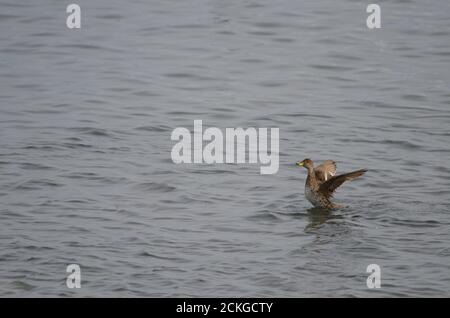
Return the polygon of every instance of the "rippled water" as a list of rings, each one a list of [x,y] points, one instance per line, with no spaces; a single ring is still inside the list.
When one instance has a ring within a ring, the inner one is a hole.
[[[82,29],[69,31],[65,25],[67,3],[47,0],[27,1],[1,0],[0,21],[0,296],[363,296],[450,296],[450,146],[450,1],[381,1],[382,29],[368,30],[365,1],[221,1],[217,0],[145,1],[78,0],[82,11]],[[259,165],[174,165],[170,157],[172,129],[179,127],[193,128],[193,119],[202,119],[204,127],[280,127],[280,169],[276,175],[259,175]],[[314,211],[303,196],[305,172],[293,163],[308,156],[315,160],[335,159],[341,172],[365,167],[371,170],[360,180],[344,185],[335,198],[349,207],[334,212]],[[67,264],[81,264],[83,288],[72,291],[65,286]],[[382,287],[378,291],[366,288],[366,266],[372,263],[381,265]]]

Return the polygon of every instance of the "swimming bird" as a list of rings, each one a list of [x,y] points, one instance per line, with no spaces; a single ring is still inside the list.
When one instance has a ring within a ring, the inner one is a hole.
[[[361,176],[369,170],[365,169],[362,169],[336,176],[336,163],[330,159],[325,161],[320,165],[315,168],[312,159],[305,159],[296,163],[296,165],[306,168],[308,170],[308,174],[305,185],[305,195],[309,202],[311,202],[314,206],[329,209],[333,209],[341,207],[341,206],[334,203],[331,200],[336,189],[346,181],[349,181]]]

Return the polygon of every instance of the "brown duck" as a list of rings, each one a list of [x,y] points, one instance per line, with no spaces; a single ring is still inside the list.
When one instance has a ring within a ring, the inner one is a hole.
[[[336,170],[336,165],[334,161],[330,160],[325,161],[320,165],[315,168],[312,159],[305,159],[302,161],[295,164],[303,167],[308,170],[308,174],[305,185],[305,197],[316,207],[320,207],[330,209],[339,208],[340,206],[332,202],[331,200],[336,189],[346,181],[349,181],[363,175],[368,169],[362,169],[347,173],[335,176]]]

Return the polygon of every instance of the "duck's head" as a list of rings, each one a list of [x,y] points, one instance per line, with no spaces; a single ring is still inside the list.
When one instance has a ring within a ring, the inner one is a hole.
[[[303,167],[307,169],[308,169],[308,170],[313,168],[313,161],[310,159],[305,159],[302,161],[300,161],[295,164],[298,166]]]

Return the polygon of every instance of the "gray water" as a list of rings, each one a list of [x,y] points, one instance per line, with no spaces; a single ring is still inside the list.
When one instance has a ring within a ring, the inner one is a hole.
[[[66,26],[66,1],[0,0],[0,297],[70,296],[206,296],[341,297],[450,296],[450,138],[450,1],[380,1],[382,29],[369,30],[366,25],[366,2],[362,1],[233,0],[145,1],[77,0],[82,12],[81,30],[69,30]],[[193,120],[202,118],[204,127],[278,127],[280,131],[280,168],[277,174],[261,176],[258,165],[217,164],[213,165],[173,164],[170,155],[174,142],[170,140],[171,131],[179,126],[193,130]],[[340,172],[369,167],[367,175],[338,189],[335,200],[347,207],[333,212],[314,210],[303,195],[306,172],[293,164],[307,157],[316,161],[334,159]],[[74,263],[81,265],[81,289],[66,288],[66,265]],[[381,289],[368,289],[366,267],[373,262],[381,267]]]

